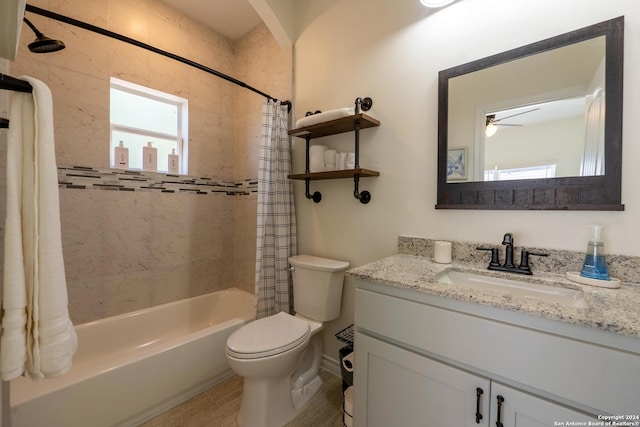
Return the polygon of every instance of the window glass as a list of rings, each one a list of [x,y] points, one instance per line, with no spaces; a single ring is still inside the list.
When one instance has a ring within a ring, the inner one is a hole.
[[[150,97],[137,93],[133,93],[111,87],[111,123],[168,134],[177,135],[178,129],[178,105]]]
[[[530,179],[551,178],[555,177],[556,171],[556,164],[545,165],[510,169],[500,169],[496,168],[492,170],[484,170],[484,181],[518,180],[519,179]]]
[[[111,124],[110,163],[111,167],[115,167],[115,149],[122,140],[129,153],[129,160],[127,169],[142,170],[142,151],[149,141],[157,150],[157,172],[168,172],[168,156],[174,150],[180,157],[180,174],[187,174],[186,144],[187,138],[187,130],[183,123],[187,123],[188,101],[185,99],[118,79],[111,78],[110,119]]]

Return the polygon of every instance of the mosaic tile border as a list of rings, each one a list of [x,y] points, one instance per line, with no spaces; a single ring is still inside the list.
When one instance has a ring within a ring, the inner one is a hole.
[[[117,191],[147,191],[163,193],[177,193],[202,195],[219,194],[234,196],[246,196],[257,192],[258,183],[256,179],[249,179],[238,181],[217,180],[209,177],[198,177],[129,170],[107,169],[96,169],[91,167],[75,166],[58,166],[58,182],[59,188],[77,189],[91,189]]]

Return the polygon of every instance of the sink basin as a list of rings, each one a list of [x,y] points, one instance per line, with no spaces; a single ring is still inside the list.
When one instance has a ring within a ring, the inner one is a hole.
[[[526,297],[573,307],[584,308],[589,307],[584,299],[581,291],[577,290],[532,283],[513,279],[508,279],[486,276],[469,272],[454,270],[446,270],[436,276],[436,281],[443,284],[449,284],[453,286],[458,286],[475,289],[517,297]]]

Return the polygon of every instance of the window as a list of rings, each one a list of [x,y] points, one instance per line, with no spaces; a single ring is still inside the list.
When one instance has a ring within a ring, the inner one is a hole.
[[[112,77],[110,91],[110,128],[111,132],[110,151],[110,166],[115,168],[115,161],[114,148],[118,146],[121,140],[129,150],[129,169],[135,169],[142,170],[142,149],[149,141],[157,150],[157,168],[159,172],[168,172],[168,155],[172,153],[172,148],[180,157],[179,173],[187,175],[187,134],[188,100],[172,95]]]
[[[498,170],[497,166],[492,170],[484,170],[484,181],[496,181],[509,180],[528,179],[551,178],[555,177],[556,171],[556,164],[545,165],[528,167]]]

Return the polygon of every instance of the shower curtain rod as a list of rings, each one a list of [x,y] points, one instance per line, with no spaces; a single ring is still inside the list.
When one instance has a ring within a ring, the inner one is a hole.
[[[191,66],[221,78],[265,97],[271,100],[277,101],[279,100],[243,82],[218,71],[205,66],[188,59],[163,50],[123,35],[95,26],[91,24],[34,6],[27,4],[26,11],[52,19],[109,37],[121,41],[125,42]],[[281,105],[287,105],[289,112],[291,109],[291,101],[281,101]]]

